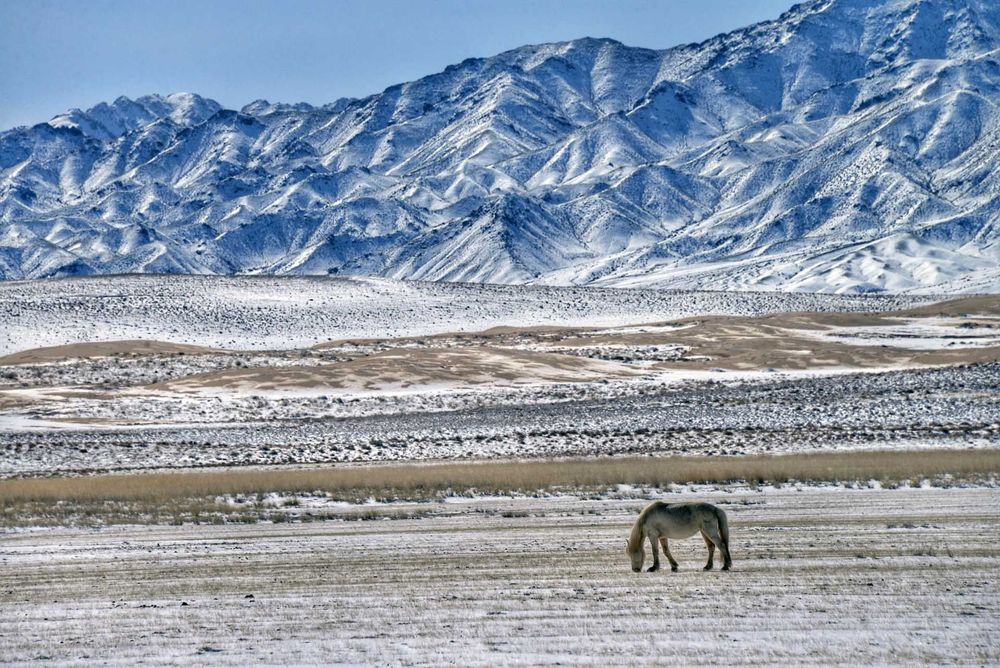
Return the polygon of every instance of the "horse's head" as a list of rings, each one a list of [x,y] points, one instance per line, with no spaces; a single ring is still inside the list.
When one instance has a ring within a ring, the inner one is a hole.
[[[626,554],[630,557],[632,570],[637,573],[641,571],[644,562],[645,552],[640,544],[639,549],[634,551],[630,550],[629,543],[626,539],[625,543],[626,545]]]

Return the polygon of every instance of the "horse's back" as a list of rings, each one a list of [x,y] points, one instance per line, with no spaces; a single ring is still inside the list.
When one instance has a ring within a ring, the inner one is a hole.
[[[669,503],[662,501],[654,501],[646,506],[642,513],[643,517],[650,518],[657,516],[667,517],[676,522],[687,522],[700,523],[705,520],[714,520],[723,512],[717,506],[704,502],[689,502]]]
[[[679,503],[662,503],[663,510],[679,516],[696,515],[713,515],[719,510],[715,505],[705,502],[681,502]]]

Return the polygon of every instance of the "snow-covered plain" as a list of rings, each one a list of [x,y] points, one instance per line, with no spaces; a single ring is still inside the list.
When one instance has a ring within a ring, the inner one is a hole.
[[[950,336],[991,335],[1000,305],[990,296],[943,302],[925,298],[492,286],[314,278],[129,276],[0,284],[3,358],[0,362],[0,487],[8,477],[215,467],[538,458],[618,455],[728,455],[906,448],[996,448],[1000,442],[1000,348],[976,345],[940,349]],[[983,471],[975,485],[957,486],[946,477],[883,490],[878,483],[752,489],[744,485],[611,490],[532,497],[455,498],[349,506],[322,495],[274,496],[274,505],[244,518],[258,523],[169,526],[121,526],[41,528],[52,508],[35,504],[30,517],[8,504],[0,544],[0,663],[311,664],[439,665],[678,663],[773,664],[997,663],[1000,647],[992,630],[1000,620],[1000,554],[994,540],[1000,521],[995,475]],[[645,500],[713,500],[731,513],[735,571],[703,572],[701,540],[674,541],[682,572],[635,575],[621,550],[629,525]],[[876,332],[933,340],[929,350],[880,345]]]
[[[609,665],[666,663],[676,665],[996,665],[1000,660],[1000,548],[994,538],[1000,531],[1000,507],[996,488],[858,489],[791,487],[780,489],[717,488],[650,494],[673,501],[698,498],[719,504],[730,517],[734,570],[702,572],[706,552],[700,537],[670,543],[681,571],[632,574],[622,548],[630,525],[644,500],[558,497],[535,499],[489,499],[419,506],[416,519],[241,525],[35,530],[5,535],[0,543],[0,662],[17,664],[132,665],[153,659],[159,665],[337,664],[396,665]]]
[[[1000,442],[1000,365],[992,363],[924,369],[880,369],[862,373],[778,372],[685,372],[683,380],[627,379],[615,382],[565,383],[340,396],[330,391],[268,396],[266,392],[193,394],[106,392],[98,388],[3,390],[1,398],[33,397],[26,405],[8,405],[0,419],[0,475],[160,468],[367,461],[401,461],[629,454],[729,455],[885,448],[997,447]]]
[[[477,331],[499,326],[558,325],[612,325],[642,323],[706,314],[753,315],[791,311],[879,311],[928,303],[945,297],[815,295],[811,294],[690,292],[416,282],[374,279],[130,275],[57,280],[0,282],[0,355],[47,346],[99,341],[148,339],[221,348],[287,350],[340,339],[411,336],[460,331]]]
[[[0,319],[9,324],[7,345],[17,350],[0,361],[0,475],[182,467],[623,454],[752,454],[883,447],[995,447],[1000,440],[1000,378],[995,331],[1000,321],[1000,301],[987,295],[920,306],[924,299],[763,293],[698,293],[410,283],[379,280],[130,276],[0,284]],[[59,347],[25,350],[28,332],[34,333]],[[640,324],[678,316],[691,316],[675,322]],[[974,337],[978,345],[947,345]]]
[[[915,319],[899,318],[895,324],[888,326],[874,327],[868,326],[832,328],[816,334],[820,339],[858,345],[878,345],[910,349],[933,350],[952,348],[992,347],[1000,345],[1000,329],[995,322],[981,323],[974,319],[969,319],[957,325],[953,320],[936,320],[931,318]]]

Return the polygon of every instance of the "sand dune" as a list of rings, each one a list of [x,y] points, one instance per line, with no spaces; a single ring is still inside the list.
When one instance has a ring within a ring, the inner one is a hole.
[[[248,392],[313,390],[355,392],[397,391],[484,386],[506,386],[536,383],[588,382],[605,378],[626,378],[643,374],[643,370],[630,367],[624,364],[551,353],[512,350],[489,347],[433,349],[400,348],[377,353],[345,362],[320,366],[234,369],[191,376],[176,380],[151,385],[146,389],[179,392],[197,392],[217,390],[239,390]]]
[[[985,296],[959,299],[918,309],[881,313],[795,313],[756,317],[714,316],[687,318],[670,323],[673,327],[657,325],[620,331],[576,330],[551,343],[562,348],[606,346],[619,348],[674,345],[686,347],[686,354],[679,359],[660,362],[654,366],[659,369],[697,369],[720,368],[736,370],[777,369],[794,370],[832,368],[871,368],[942,365],[984,362],[1000,359],[1000,296]]]
[[[613,328],[554,327],[496,327],[483,331],[391,339],[356,339],[331,342],[312,347],[319,352],[345,347],[350,361],[315,366],[226,369],[157,384],[155,388],[184,391],[196,388],[255,387],[274,390],[317,386],[335,389],[374,390],[390,387],[406,389],[432,385],[463,386],[489,383],[568,382],[630,377],[641,372],[635,364],[621,364],[651,359],[633,354],[642,347],[671,347],[684,352],[645,364],[645,369],[723,369],[731,370],[900,367],[972,363],[1000,359],[1000,295],[961,298],[918,308],[877,313],[799,312],[760,316],[699,316],[664,322]],[[46,364],[81,358],[217,354],[223,350],[161,341],[127,340],[71,344],[33,349],[0,358],[0,365]]]
[[[187,354],[206,354],[220,351],[216,349],[200,346],[151,340],[121,340],[119,341],[87,342],[36,348],[0,357],[0,366],[58,362],[70,359],[81,359],[117,356],[157,355],[182,353]]]

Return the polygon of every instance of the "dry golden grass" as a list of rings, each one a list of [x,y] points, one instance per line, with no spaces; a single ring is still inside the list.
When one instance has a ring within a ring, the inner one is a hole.
[[[989,477],[1000,473],[1000,450],[929,450],[921,451],[879,451],[736,457],[664,457],[577,459],[573,460],[352,466],[300,469],[285,468],[21,479],[0,481],[0,507],[26,502],[60,503],[114,502],[172,503],[182,499],[214,499],[220,496],[271,493],[321,492],[337,499],[428,499],[447,492],[501,493],[604,488],[618,484],[658,486],[674,483],[720,483],[743,481],[753,484],[764,483],[878,480],[889,483],[950,475],[958,479]]]
[[[265,495],[321,494],[335,500],[428,500],[450,493],[500,494],[563,491],[604,491],[617,484],[657,487],[675,483],[723,483],[744,481],[750,484],[782,483],[794,480],[806,482],[841,482],[877,480],[889,485],[926,479],[941,483],[995,479],[1000,472],[1000,450],[938,450],[934,451],[884,451],[737,457],[666,457],[583,459],[576,460],[353,466],[301,469],[286,468],[19,479],[0,481],[0,526],[217,523],[226,522],[286,521],[295,514],[287,510],[298,505],[294,496],[276,502]],[[365,519],[349,512],[322,512],[298,514],[301,520],[335,517]]]

